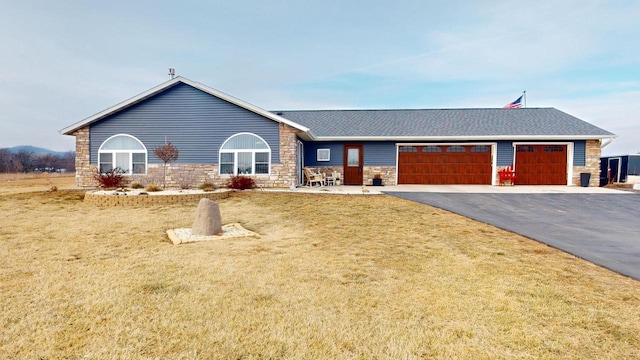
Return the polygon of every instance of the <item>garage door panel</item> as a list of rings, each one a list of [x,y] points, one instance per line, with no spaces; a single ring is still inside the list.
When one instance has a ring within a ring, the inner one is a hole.
[[[491,175],[492,171],[490,146],[451,145],[453,146],[418,146],[416,152],[403,151],[399,152],[398,167],[398,183],[403,184],[491,184]],[[400,147],[403,149],[408,147]]]
[[[546,145],[520,145],[516,146],[516,184],[527,185],[567,185],[567,145]]]

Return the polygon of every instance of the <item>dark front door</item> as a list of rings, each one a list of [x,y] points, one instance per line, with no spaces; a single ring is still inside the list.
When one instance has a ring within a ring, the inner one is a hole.
[[[344,185],[363,185],[363,145],[345,145],[344,150]]]

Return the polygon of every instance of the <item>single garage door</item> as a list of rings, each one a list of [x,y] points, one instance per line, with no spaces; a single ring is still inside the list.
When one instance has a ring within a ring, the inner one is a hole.
[[[517,145],[515,165],[517,179],[516,180],[517,185],[567,185],[567,145]]]
[[[398,184],[491,184],[492,164],[491,147],[487,145],[432,145],[430,146],[400,146],[398,150]]]

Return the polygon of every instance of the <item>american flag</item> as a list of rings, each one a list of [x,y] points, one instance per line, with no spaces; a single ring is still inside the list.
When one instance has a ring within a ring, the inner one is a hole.
[[[506,109],[521,108],[522,106],[522,101],[523,95],[521,95],[518,99],[512,102],[506,105],[502,107]]]

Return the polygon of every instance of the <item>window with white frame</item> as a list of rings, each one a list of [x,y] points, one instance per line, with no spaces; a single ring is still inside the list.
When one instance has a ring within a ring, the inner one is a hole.
[[[324,161],[322,162],[330,161],[330,149],[326,148],[324,149],[317,149],[317,161]]]
[[[103,173],[110,171],[115,168],[120,168],[126,174],[146,174],[147,164],[147,149],[138,139],[130,135],[124,134],[119,134],[111,137],[104,141],[101,145],[98,152],[98,160],[100,172]]]
[[[248,133],[239,133],[228,138],[223,144],[220,150],[219,163],[219,173],[222,175],[265,175],[270,173],[270,166],[271,150],[267,143],[260,137],[254,134]]]

